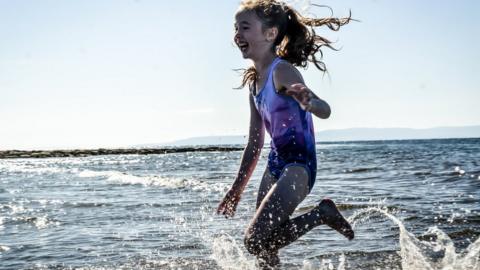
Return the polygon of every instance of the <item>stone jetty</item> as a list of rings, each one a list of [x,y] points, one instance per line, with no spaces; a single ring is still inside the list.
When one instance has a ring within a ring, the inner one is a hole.
[[[243,147],[236,147],[232,146],[226,147],[210,146],[212,147],[184,147],[174,148],[175,147],[168,148],[136,148],[114,149],[86,149],[64,150],[34,150],[30,151],[14,150],[10,150],[0,151],[0,159],[23,158],[43,158],[66,157],[81,157],[103,155],[139,155],[162,154],[190,152],[219,152],[240,151],[244,149]]]

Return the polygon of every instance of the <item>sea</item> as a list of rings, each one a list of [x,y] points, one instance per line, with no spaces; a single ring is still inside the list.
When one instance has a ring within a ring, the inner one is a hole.
[[[265,169],[268,150],[266,146],[238,207],[235,217],[227,219],[215,213],[218,204],[232,183],[239,167],[242,151],[220,152],[194,152],[151,155],[113,155],[67,158],[25,159],[0,159],[0,269],[256,269],[256,260],[243,247],[243,233],[255,210],[255,202],[260,179]],[[351,242],[326,226],[316,227],[293,244],[280,251],[281,269],[480,269],[480,139],[458,139],[344,142],[317,143],[318,170],[316,182],[312,191],[293,215],[299,215],[312,209],[324,198],[331,198],[354,227],[356,237]]]

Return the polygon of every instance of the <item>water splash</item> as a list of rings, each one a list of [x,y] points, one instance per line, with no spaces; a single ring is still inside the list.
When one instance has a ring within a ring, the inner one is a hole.
[[[346,258],[345,260],[345,256],[343,253],[339,256],[338,260],[338,264],[336,268],[335,265],[332,259],[323,259],[320,261],[314,262],[310,260],[304,260],[302,270],[335,270],[333,269],[340,270],[345,270],[345,264]]]
[[[402,269],[448,270],[460,269],[467,270],[474,270],[480,268],[479,260],[480,258],[480,238],[470,245],[465,251],[457,253],[454,247],[453,242],[448,235],[437,227],[431,227],[426,233],[436,235],[436,240],[432,242],[424,241],[418,239],[411,233],[407,231],[403,223],[393,215],[383,209],[377,208],[369,208],[359,211],[349,218],[349,221],[354,227],[358,224],[366,221],[374,215],[380,214],[386,217],[395,223],[398,227],[400,231],[400,252]]]
[[[212,253],[211,257],[218,265],[222,269],[255,269],[255,260],[249,259],[243,252],[241,248],[235,240],[230,235],[227,234],[214,237],[212,247]]]

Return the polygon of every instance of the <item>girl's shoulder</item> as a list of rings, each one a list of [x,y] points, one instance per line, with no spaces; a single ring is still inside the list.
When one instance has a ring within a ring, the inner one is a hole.
[[[304,83],[303,78],[299,70],[293,65],[289,62],[284,60],[278,63],[273,71],[273,77],[274,83],[276,90],[280,92],[285,90],[286,86],[296,83]]]

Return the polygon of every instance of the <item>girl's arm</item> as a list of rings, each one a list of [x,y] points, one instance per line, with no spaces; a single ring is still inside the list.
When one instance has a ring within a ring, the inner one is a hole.
[[[317,96],[307,87],[302,83],[297,83],[292,85],[286,90],[286,94],[291,95],[298,102],[303,109],[310,112],[321,119],[326,119],[330,117],[331,111],[329,104],[325,101],[321,99]]]
[[[231,187],[218,207],[217,212],[219,214],[225,215],[227,217],[232,217],[234,214],[239,201],[242,194],[254,170],[260,155],[264,142],[264,133],[265,131],[263,122],[255,106],[252,94],[249,94],[250,112],[250,122],[248,142],[244,150],[241,160],[241,164],[235,180]]]
[[[316,116],[323,119],[329,118],[331,111],[329,104],[325,101],[314,94],[312,90],[305,86],[303,78],[298,70],[293,65],[283,62],[278,64],[278,65],[274,72],[274,83],[278,92],[291,96],[300,104],[301,108],[312,113]]]

